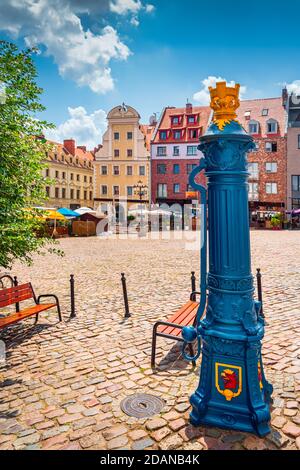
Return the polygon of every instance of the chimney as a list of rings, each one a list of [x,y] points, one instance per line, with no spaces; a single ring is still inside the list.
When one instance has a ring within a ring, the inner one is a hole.
[[[190,104],[188,100],[187,99],[186,108],[186,114],[191,114],[193,110],[193,107],[191,103]]]
[[[288,101],[288,92],[286,87],[285,86],[282,90],[282,105],[285,109],[286,108]]]
[[[86,146],[78,146],[76,147],[84,151],[85,153],[86,151]]]
[[[68,151],[70,153],[74,156],[75,156],[75,151],[76,147],[75,144],[75,140],[73,139],[66,139],[68,140],[64,140],[64,146]]]

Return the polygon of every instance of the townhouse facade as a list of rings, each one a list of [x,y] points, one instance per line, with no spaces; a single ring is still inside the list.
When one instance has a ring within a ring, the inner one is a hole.
[[[287,141],[287,209],[290,211],[300,208],[300,97],[293,94],[289,96],[288,103],[288,118]]]
[[[237,118],[249,134],[253,137],[256,147],[253,151],[248,153],[249,189],[249,207],[253,222],[256,217],[263,217],[263,214],[274,212],[285,212],[287,204],[287,123],[286,94],[284,92],[282,97],[274,98],[247,100],[242,101],[237,112]]]
[[[49,178],[54,182],[46,187],[47,199],[46,203],[47,207],[59,208],[66,207],[73,210],[81,206],[93,207],[93,173],[94,155],[92,151],[88,151],[85,146],[76,146],[75,139],[66,139],[62,144],[57,142],[49,141],[52,147],[51,151],[47,152],[44,163],[48,165],[43,171],[43,176]]]
[[[94,201],[95,209],[100,208],[101,212],[108,213],[109,204],[114,208],[117,220],[125,220],[126,216],[126,212],[131,205],[141,203],[147,207],[149,203],[151,190],[150,183],[150,144],[152,132],[154,128],[154,124],[144,125],[140,125],[140,115],[134,108],[124,104],[114,107],[107,115],[108,126],[106,131],[103,136],[103,146],[95,153],[94,176]],[[136,192],[134,187],[140,182],[145,188],[145,194],[140,198]]]
[[[165,203],[171,206],[175,204],[182,208],[185,204],[190,204],[194,201],[199,199],[199,194],[189,187],[188,180],[189,174],[197,165],[200,159],[204,155],[197,149],[200,136],[204,134],[209,123],[211,112],[210,107],[200,106],[195,107],[188,103],[182,108],[168,107],[163,110],[161,116],[153,134],[151,146],[151,170],[152,202],[160,205]],[[205,176],[202,174],[198,177],[197,182],[205,185]]]

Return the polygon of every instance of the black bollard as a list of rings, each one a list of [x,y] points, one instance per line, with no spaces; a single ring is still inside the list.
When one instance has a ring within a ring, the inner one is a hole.
[[[17,276],[14,276],[13,280],[13,284],[14,286],[18,286],[18,283]],[[19,303],[16,303],[15,308],[17,314],[20,310],[20,306]]]
[[[128,297],[127,292],[126,282],[125,273],[121,273],[121,281],[122,285],[124,302],[125,310],[125,318],[129,318],[131,315],[129,311]]]
[[[258,299],[261,303],[261,315],[264,319],[265,317],[263,313],[263,307],[262,290],[262,285],[261,280],[262,274],[261,276],[260,268],[257,268],[257,272],[256,276],[257,280],[257,285]]]
[[[196,290],[196,279],[195,272],[193,271],[191,271],[191,288],[192,290],[190,291],[195,292]],[[196,300],[196,296],[195,293],[192,297],[192,300],[194,301]]]
[[[72,273],[70,276],[70,293],[71,309],[70,318],[74,318],[76,317],[75,308],[75,291],[74,286],[75,282],[74,280],[74,276]]]

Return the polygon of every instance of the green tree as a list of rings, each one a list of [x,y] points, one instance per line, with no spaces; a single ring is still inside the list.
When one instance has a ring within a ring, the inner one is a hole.
[[[36,85],[37,72],[31,56],[36,52],[33,48],[19,51],[16,45],[0,40],[0,88],[1,92],[0,109],[0,266],[10,268],[17,259],[30,265],[33,253],[47,250],[59,252],[48,242],[53,242],[46,233],[43,220],[38,210],[30,210],[32,206],[41,204],[46,194],[45,186],[50,183],[42,177],[43,161],[49,148],[46,140],[42,137],[44,130],[53,126],[45,121],[37,119],[37,114],[45,109],[40,102],[40,96],[43,90]]]

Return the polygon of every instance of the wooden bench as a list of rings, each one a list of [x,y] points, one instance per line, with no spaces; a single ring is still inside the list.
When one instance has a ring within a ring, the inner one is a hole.
[[[166,321],[160,321],[156,322],[153,328],[152,343],[151,366],[153,368],[155,368],[155,363],[156,347],[157,335],[165,338],[179,341],[183,341],[181,334],[183,327],[193,325],[191,326],[195,326],[196,322],[196,316],[198,309],[200,303],[195,300],[196,294],[201,294],[198,292],[192,292],[190,296],[190,300],[178,310]],[[194,355],[193,350],[192,344],[189,344],[190,354],[192,356]],[[192,361],[194,367],[196,365],[195,361]]]
[[[35,324],[38,320],[39,313],[52,308],[56,307],[58,313],[59,321],[62,321],[62,319],[59,301],[56,295],[48,294],[36,297],[31,283],[24,284],[16,285],[9,288],[0,289],[0,309],[14,304],[18,306],[16,313],[11,313],[0,319],[0,329],[32,316],[36,316]],[[20,310],[19,303],[29,299],[34,299],[35,305]],[[40,303],[40,299],[50,297],[55,299],[55,303]]]

